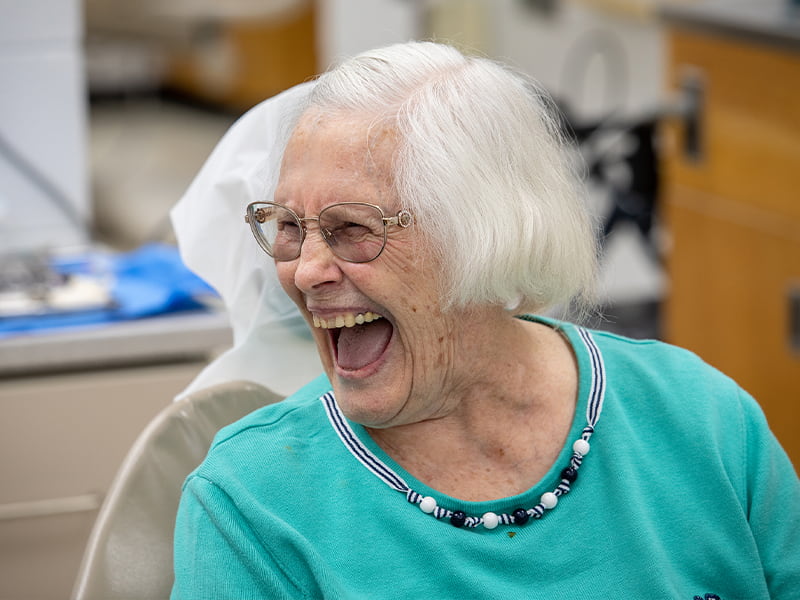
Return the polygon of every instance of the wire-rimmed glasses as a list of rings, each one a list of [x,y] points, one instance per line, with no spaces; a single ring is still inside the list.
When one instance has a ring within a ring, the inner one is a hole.
[[[292,261],[300,256],[302,244],[307,234],[306,222],[317,221],[321,236],[336,256],[348,262],[363,263],[375,260],[382,252],[386,243],[388,226],[399,226],[403,228],[410,226],[413,220],[411,213],[405,209],[400,210],[395,216],[387,217],[379,206],[360,202],[348,202],[332,204],[326,207],[315,217],[299,217],[293,210],[275,202],[253,202],[247,206],[245,221],[249,223],[252,232],[262,249],[277,261]]]

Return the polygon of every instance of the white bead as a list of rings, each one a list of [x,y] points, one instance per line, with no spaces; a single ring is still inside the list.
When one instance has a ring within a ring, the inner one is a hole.
[[[573,451],[583,456],[589,453],[590,449],[590,444],[584,439],[580,438],[574,442],[573,447]]]
[[[420,508],[423,512],[427,513],[431,513],[437,508],[437,504],[434,498],[430,496],[426,496],[428,497],[424,497],[420,503]]]
[[[483,518],[483,524],[486,529],[493,529],[497,527],[499,523],[499,519],[498,515],[492,512],[488,512],[483,515],[482,520]]]
[[[541,504],[547,509],[552,509],[557,505],[558,501],[558,496],[552,492],[545,492],[540,499]]]

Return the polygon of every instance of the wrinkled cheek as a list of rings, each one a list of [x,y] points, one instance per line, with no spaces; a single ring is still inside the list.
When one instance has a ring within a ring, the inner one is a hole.
[[[445,338],[443,335],[439,335],[436,342],[433,346],[435,349],[435,358],[434,363],[437,369],[438,370],[443,368],[447,364],[448,360],[448,353],[446,350],[445,342]]]
[[[305,305],[305,301],[302,293],[294,284],[294,270],[289,263],[277,263],[277,272],[280,284],[283,290],[298,308],[300,313],[303,317],[312,333],[318,348],[320,356],[325,360],[323,354],[327,354],[327,334],[313,327],[310,316],[307,311]]]
[[[279,262],[275,264],[280,285],[284,291],[301,310],[304,308],[302,295],[294,283],[294,274],[295,270],[290,263],[283,262]]]
[[[425,376],[433,376],[437,377],[447,366],[452,358],[449,350],[448,337],[442,332],[428,331],[429,335],[419,338],[412,346],[412,363],[419,372],[428,374]]]
[[[327,332],[316,328],[310,327],[316,344],[318,353],[325,371],[329,377],[333,377],[333,358],[330,351]]]

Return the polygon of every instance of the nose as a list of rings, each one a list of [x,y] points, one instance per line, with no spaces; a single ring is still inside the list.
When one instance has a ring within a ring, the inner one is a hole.
[[[342,280],[342,274],[335,256],[323,238],[317,225],[307,227],[307,232],[297,262],[294,278],[296,287],[302,291],[307,293],[318,289],[322,286],[334,284]]]

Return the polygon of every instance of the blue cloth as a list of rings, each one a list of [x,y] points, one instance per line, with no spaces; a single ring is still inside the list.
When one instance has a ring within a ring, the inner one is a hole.
[[[111,301],[107,307],[87,310],[57,312],[0,318],[0,338],[27,333],[95,325],[183,311],[206,308],[203,299],[215,294],[213,289],[184,265],[176,247],[164,244],[148,244],[128,253],[116,254],[88,254],[68,259],[54,259],[52,266],[55,271],[65,276],[84,274],[89,274],[93,265],[98,261],[106,262],[111,283]]]

